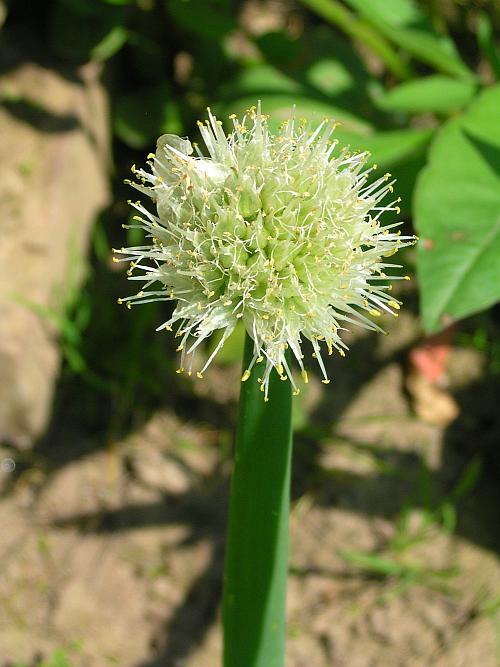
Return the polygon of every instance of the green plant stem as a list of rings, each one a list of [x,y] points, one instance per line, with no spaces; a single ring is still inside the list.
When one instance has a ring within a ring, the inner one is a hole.
[[[302,4],[315,12],[329,22],[337,26],[352,38],[360,41],[372,50],[385,64],[390,71],[400,79],[407,79],[411,77],[411,71],[409,67],[399,56],[386,39],[367,23],[360,19],[337,0],[301,0]]]
[[[224,643],[224,667],[283,667],[285,648],[285,611],[288,564],[288,523],[290,499],[290,478],[292,443],[291,430],[291,386],[289,381],[281,381],[276,371],[272,372],[270,380],[269,401],[265,403],[257,378],[260,366],[256,365],[248,381],[242,382],[237,440],[231,490],[227,544],[225,563],[223,607]],[[253,355],[253,341],[246,334],[244,358],[244,369],[248,368]]]

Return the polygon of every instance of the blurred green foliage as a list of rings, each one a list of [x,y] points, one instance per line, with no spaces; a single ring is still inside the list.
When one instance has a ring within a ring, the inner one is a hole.
[[[24,303],[52,322],[58,330],[67,381],[86,379],[78,385],[78,412],[93,424],[101,418],[103,404],[112,408],[111,433],[170,395],[191,409],[192,387],[183,395],[184,380],[175,375],[175,341],[154,331],[167,316],[162,303],[143,305],[132,316],[113,302],[128,289],[123,274],[114,271],[110,261],[112,246],[140,244],[143,240],[120,228],[130,215],[124,202],[132,195],[123,184],[132,164],[142,164],[162,132],[197,137],[196,123],[209,104],[224,122],[231,113],[241,114],[259,99],[277,126],[293,106],[314,123],[327,116],[340,120],[337,139],[355,150],[370,150],[370,162],[394,173],[406,228],[421,235],[416,261],[423,327],[429,332],[491,306],[500,299],[500,52],[498,47],[499,5],[492,0],[454,2],[447,0],[299,0],[276,2],[225,0],[47,0],[36,4],[29,0],[0,0],[2,30],[16,29],[30,43],[35,35],[40,50],[53,66],[77,78],[78,67],[92,61],[102,68],[102,82],[110,99],[110,124],[113,134],[113,205],[95,224],[86,284],[81,290],[71,276],[59,310],[42,310],[24,299]],[[397,581],[402,589],[413,583],[438,586],[456,574],[451,570],[433,570],[420,561],[408,560],[408,551],[438,530],[453,532],[460,502],[474,489],[481,470],[475,458],[448,494],[434,502],[423,502],[425,491],[413,502],[424,507],[415,525],[412,503],[402,507],[392,539],[381,553],[342,551],[343,560],[368,574]],[[472,345],[486,355],[488,373],[500,374],[500,344],[491,340],[491,328],[483,318],[478,329],[460,334],[457,342]],[[244,333],[240,326],[218,356],[219,363],[239,363]],[[40,667],[70,667],[73,654],[67,647],[45,657]],[[294,407],[296,429],[304,428],[307,417],[299,400]],[[496,616],[499,601],[485,602],[485,613]],[[412,262],[412,253],[405,253],[402,260]]]
[[[370,150],[370,160],[397,177],[403,215],[422,237],[416,258],[424,329],[433,333],[454,320],[489,307],[500,298],[500,124],[498,120],[500,59],[496,37],[500,12],[493,0],[464,3],[424,0],[306,0],[275,3],[229,0],[52,0],[34,5],[27,0],[5,2],[7,17],[3,30],[16,25],[35,32],[46,53],[58,67],[75,68],[91,60],[102,64],[102,80],[109,93],[114,140],[115,200],[123,202],[131,195],[120,185],[132,163],[140,164],[163,132],[197,137],[196,123],[209,104],[224,121],[230,113],[241,114],[258,99],[277,125],[295,104],[298,114],[317,122],[325,115],[341,121],[336,137],[354,150]],[[162,390],[142,370],[162,359],[162,345],[143,343],[163,315],[153,304],[131,318],[119,316],[119,332],[110,336],[116,325],[116,311],[109,315],[109,301],[125,289],[122,276],[113,275],[108,266],[111,246],[133,242],[120,236],[117,220],[126,221],[128,213],[117,205],[96,224],[93,267],[85,294],[68,297],[63,315],[47,314],[58,326],[68,367],[108,392],[110,385],[130,388],[125,393],[131,403],[140,391],[151,397]]]

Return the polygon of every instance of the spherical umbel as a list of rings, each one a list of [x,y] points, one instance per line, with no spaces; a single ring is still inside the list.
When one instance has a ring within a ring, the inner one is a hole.
[[[241,379],[247,380],[254,364],[262,362],[261,387],[267,400],[269,377],[273,368],[299,392],[284,353],[289,348],[307,382],[301,346],[304,339],[310,340],[325,383],[329,382],[321,351],[344,353],[347,348],[340,335],[351,324],[382,331],[372,319],[385,311],[394,315],[401,305],[389,293],[388,281],[402,277],[385,275],[386,270],[400,267],[387,261],[400,247],[411,244],[415,239],[394,230],[401,222],[383,227],[379,219],[385,211],[399,211],[396,200],[382,205],[382,200],[394,190],[389,173],[368,184],[367,153],[350,153],[330,140],[336,124],[325,120],[314,132],[291,116],[273,136],[259,107],[250,109],[241,122],[232,116],[234,130],[227,136],[220,123],[208,109],[208,121],[198,124],[210,157],[205,157],[186,139],[164,134],[158,141],[156,154],[149,154],[149,170],[132,168],[137,180],[130,184],[156,202],[156,215],[137,202],[131,202],[138,212],[134,225],[146,231],[149,241],[147,245],[119,250],[123,261],[130,261],[129,279],[145,283],[136,295],[120,300],[128,304],[164,300],[177,300],[173,316],[157,329],[176,329],[181,357],[180,371],[192,372],[196,348],[217,329],[224,330],[219,344],[198,373],[200,377],[241,319],[254,342],[254,358]]]

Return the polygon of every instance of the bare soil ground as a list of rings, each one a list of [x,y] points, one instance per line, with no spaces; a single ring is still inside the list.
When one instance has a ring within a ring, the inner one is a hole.
[[[382,339],[363,336],[353,340],[351,358],[333,363],[333,381],[327,392],[315,381],[298,409],[292,517],[287,666],[292,667],[493,667],[499,663],[500,582],[498,492],[488,444],[499,440],[494,395],[482,375],[484,360],[476,350],[457,348],[450,359],[450,392],[460,411],[454,422],[439,414],[432,424],[415,416],[406,386],[405,352],[415,336],[415,323],[410,315],[395,324],[394,336]],[[10,473],[11,450],[1,451],[3,494],[0,503],[0,666],[33,665],[62,648],[71,667],[215,667],[220,664],[221,643],[219,613],[226,507],[232,437],[229,426],[235,411],[238,368],[215,368],[184,411],[167,404],[127,436],[103,443],[97,434],[83,432],[62,403],[47,439]],[[479,478],[474,482],[475,455],[484,461]],[[439,401],[433,394],[431,404],[439,411]]]

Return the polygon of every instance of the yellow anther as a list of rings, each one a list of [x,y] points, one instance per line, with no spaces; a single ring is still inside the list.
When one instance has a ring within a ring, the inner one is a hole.
[[[330,379],[323,379],[322,381],[323,385],[324,383],[325,385],[330,383]]]
[[[178,374],[180,374],[184,372],[184,368],[182,367],[181,367],[177,369],[176,372]]]
[[[199,379],[203,379],[203,377],[204,377],[202,373],[198,371],[196,374]]]
[[[388,305],[397,310],[401,309],[400,308],[400,304],[397,302],[393,300],[392,300],[388,302]]]
[[[304,368],[301,373],[304,383],[306,384],[309,382],[308,375],[307,371]]]
[[[381,312],[379,310],[375,309],[370,309],[369,312],[369,314],[375,317],[377,317],[381,315]]]
[[[246,369],[248,370],[245,370],[241,378],[241,381],[244,382],[248,380],[250,378],[251,374],[250,370]]]

